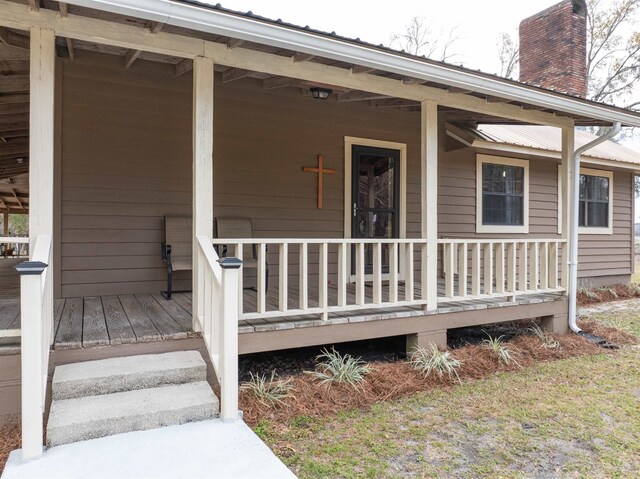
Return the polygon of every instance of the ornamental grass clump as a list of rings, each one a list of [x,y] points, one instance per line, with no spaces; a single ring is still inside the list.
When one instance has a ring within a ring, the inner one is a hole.
[[[291,377],[286,380],[276,380],[275,369],[269,379],[264,375],[250,373],[250,380],[244,383],[240,387],[241,390],[246,391],[257,399],[263,405],[271,408],[283,404],[286,399],[295,397],[292,393]]]
[[[431,343],[429,348],[416,348],[411,352],[410,359],[410,363],[414,369],[418,370],[426,377],[434,373],[441,377],[446,374],[451,379],[455,378],[458,382],[462,382],[457,371],[460,367],[462,363],[451,355],[450,351],[440,351],[436,345]]]
[[[308,373],[319,379],[321,383],[329,384],[332,383],[344,383],[356,387],[364,381],[365,377],[370,371],[368,364],[359,357],[355,358],[348,354],[342,355],[332,347],[331,351],[324,349],[316,358],[318,362],[316,370]]]
[[[560,343],[551,335],[546,331],[541,328],[538,324],[535,324],[529,328],[528,327],[529,332],[540,340],[543,348],[551,349],[555,349],[559,347]]]
[[[488,334],[487,333],[488,339],[483,340],[483,343],[494,353],[495,353],[499,360],[506,365],[514,364],[520,366],[518,362],[516,361],[515,356],[516,353],[504,344],[504,336],[502,335],[498,337],[493,337]]]

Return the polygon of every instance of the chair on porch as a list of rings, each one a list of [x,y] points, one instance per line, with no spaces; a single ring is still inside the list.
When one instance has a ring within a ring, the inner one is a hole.
[[[192,227],[192,218],[181,216],[164,216],[164,236],[165,240],[162,244],[162,259],[167,265],[167,290],[160,293],[167,299],[171,299],[172,292],[187,292],[185,291],[173,291],[173,271],[192,271],[193,234]]]
[[[224,239],[249,239],[254,237],[251,219],[245,218],[217,217],[216,220],[217,237]],[[243,250],[243,269],[255,269],[257,273],[258,263],[257,249],[255,245],[247,245]],[[268,291],[269,277],[269,265],[265,259],[265,291]],[[221,245],[223,250],[218,252],[220,257],[225,257],[229,254],[238,254],[234,251],[228,252],[228,245]],[[248,288],[256,290],[256,288]]]

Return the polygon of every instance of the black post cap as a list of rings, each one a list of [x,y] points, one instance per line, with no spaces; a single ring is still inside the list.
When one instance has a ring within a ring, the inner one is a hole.
[[[47,264],[39,261],[25,261],[15,266],[15,268],[20,275],[39,275],[43,273],[43,272],[48,266]]]
[[[226,258],[222,258],[218,259],[218,262],[223,269],[238,269],[242,266],[243,262],[243,261],[237,258],[233,257],[224,257]]]

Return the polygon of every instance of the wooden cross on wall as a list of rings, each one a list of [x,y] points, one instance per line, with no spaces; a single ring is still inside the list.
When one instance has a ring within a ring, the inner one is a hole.
[[[335,174],[337,170],[324,168],[324,158],[322,154],[317,155],[318,165],[317,167],[303,167],[303,172],[308,172],[317,173],[318,177],[317,184],[317,205],[318,209],[323,209],[323,174]]]

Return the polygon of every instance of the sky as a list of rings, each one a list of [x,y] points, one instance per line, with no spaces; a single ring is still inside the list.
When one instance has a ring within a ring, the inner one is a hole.
[[[490,73],[499,73],[498,42],[501,33],[508,33],[517,38],[520,21],[555,4],[560,0],[420,0],[367,0],[325,0],[321,2],[305,2],[298,0],[219,0],[223,7],[244,12],[248,11],[273,19],[281,18],[283,21],[326,31],[376,44],[390,45],[392,36],[403,32],[413,17],[424,17],[426,23],[433,26],[435,35],[447,35],[453,28],[458,39],[453,49],[458,55],[449,62]],[[640,152],[640,132],[636,131],[633,138],[624,145]],[[636,201],[636,214],[640,220],[640,201]],[[603,0],[608,3],[614,0]]]

